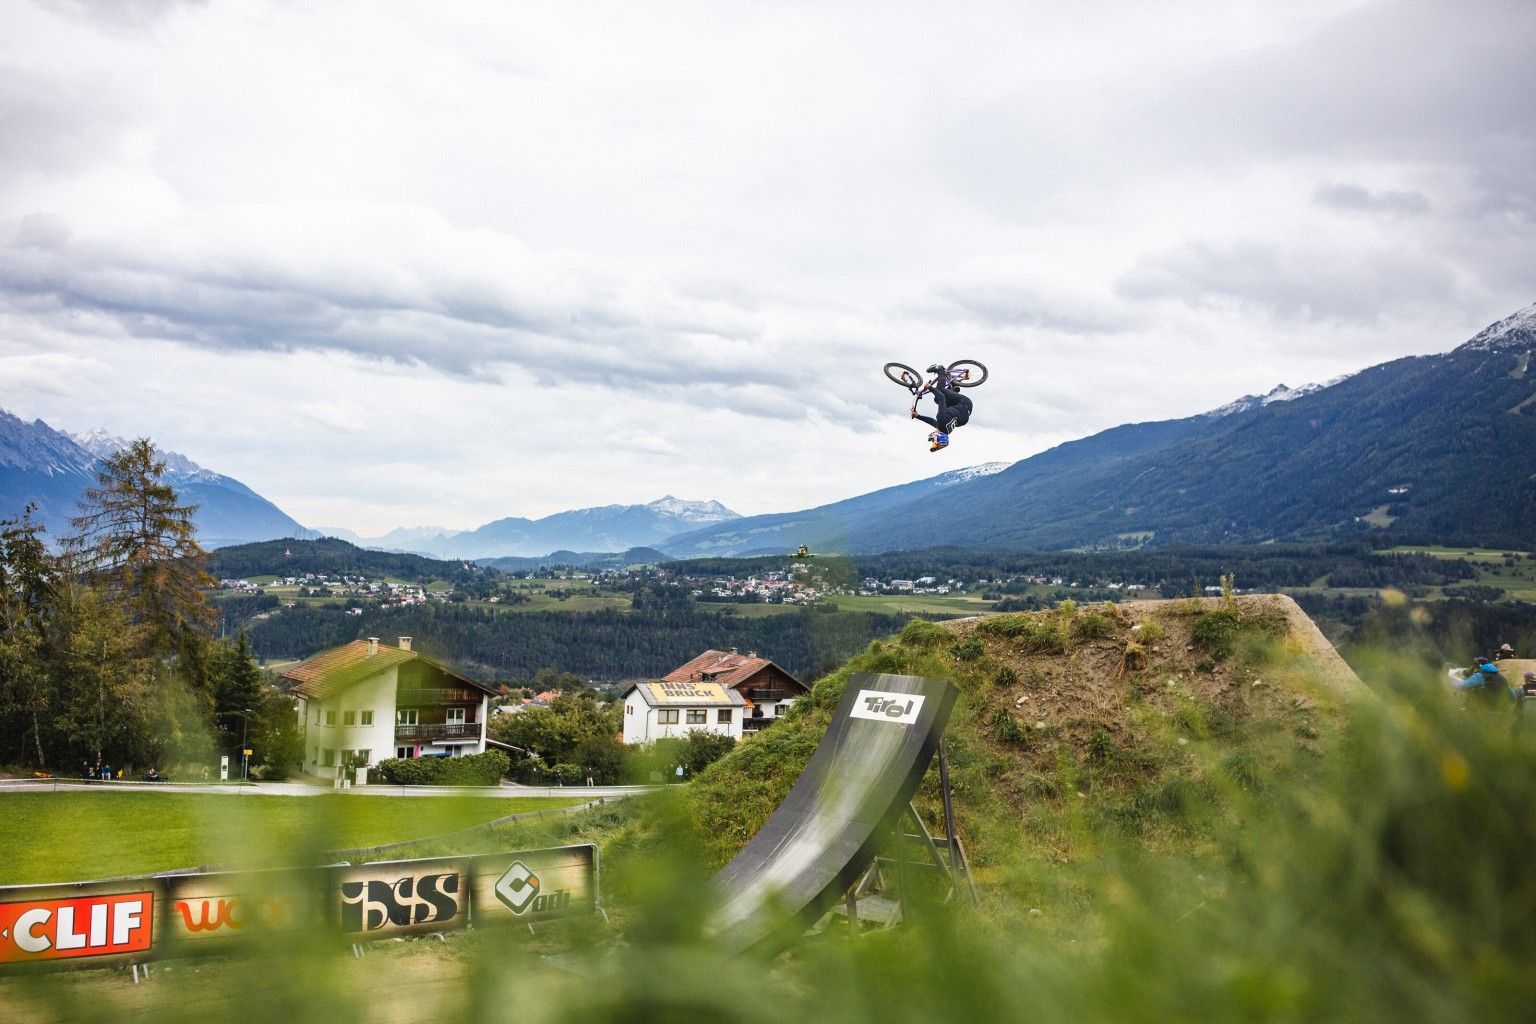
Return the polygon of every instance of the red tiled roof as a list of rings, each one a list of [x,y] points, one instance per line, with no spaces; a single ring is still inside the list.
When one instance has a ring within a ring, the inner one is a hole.
[[[727,687],[734,688],[744,683],[764,668],[772,666],[805,689],[795,677],[765,658],[715,650],[708,650],[662,678],[665,682],[684,682],[700,680],[707,676]]]

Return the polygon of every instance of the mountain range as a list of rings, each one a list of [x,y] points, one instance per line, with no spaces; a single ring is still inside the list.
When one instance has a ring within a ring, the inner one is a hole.
[[[1208,413],[1182,419],[1125,425],[1058,446],[1002,469],[946,483],[943,476],[796,513],[743,518],[672,538],[660,547],[676,558],[786,552],[803,543],[816,550],[871,553],[948,545],[1049,549],[1179,543],[1255,543],[1330,539],[1379,531],[1418,541],[1536,549],[1536,304],[1492,325],[1449,353],[1397,359],[1321,385],[1247,397]]]
[[[718,502],[679,499],[669,495],[647,504],[602,506],[562,512],[538,519],[506,517],[467,531],[450,531],[427,527],[401,528],[377,538],[360,538],[348,531],[323,531],[365,547],[416,552],[438,558],[482,559],[509,558],[542,559],[554,551],[622,552],[632,548],[652,547],[672,536],[736,520],[741,516]]]
[[[821,552],[873,553],[948,545],[1039,549],[1322,540],[1382,531],[1416,541],[1536,549],[1536,304],[1499,321],[1449,353],[1394,360],[1324,383],[1247,396],[1204,414],[1179,419],[1122,425],[1024,459],[960,469],[798,512],[742,517],[719,503],[666,497],[644,505],[613,505],[563,512],[537,519],[507,517],[464,532],[414,526],[369,539],[341,529],[309,531],[246,485],[166,452],[169,479],[185,500],[198,504],[199,537],[207,547],[277,538],[331,535],[363,546],[450,559],[550,559],[550,552],[619,552],[648,547],[679,558],[784,553],[802,544]],[[0,517],[18,514],[31,501],[52,531],[62,532],[101,460],[127,443],[101,431],[72,436],[0,410]]]
[[[85,489],[96,484],[100,461],[127,446],[128,442],[99,430],[74,436],[54,429],[40,419],[28,423],[0,409],[0,517],[18,516],[29,503],[37,505],[37,518],[55,537],[66,532]],[[194,518],[201,544],[210,548],[278,537],[316,537],[272,503],[236,479],[205,469],[178,452],[161,452],[167,467],[165,476],[183,502],[198,506]]]

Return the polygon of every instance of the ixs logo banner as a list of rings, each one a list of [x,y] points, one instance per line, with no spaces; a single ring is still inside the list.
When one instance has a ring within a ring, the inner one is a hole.
[[[347,933],[371,933],[370,937],[383,933],[425,930],[436,931],[463,925],[462,875],[457,869],[438,873],[413,874],[388,880],[374,878],[343,881],[340,886],[342,930]]]
[[[554,913],[568,909],[572,901],[572,893],[567,889],[555,890],[545,894],[541,892],[541,883],[539,877],[521,861],[515,861],[497,881],[494,890],[498,899],[516,915]]]
[[[118,955],[147,951],[152,947],[154,892],[140,892],[0,903],[0,962],[20,962]]]
[[[914,723],[917,719],[925,699],[923,695],[867,690],[860,690],[849,717],[907,724]]]

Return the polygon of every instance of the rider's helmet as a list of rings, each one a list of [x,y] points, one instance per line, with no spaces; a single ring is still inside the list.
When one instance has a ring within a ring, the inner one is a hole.
[[[936,452],[946,447],[949,442],[949,436],[945,433],[938,431],[934,431],[929,435],[930,447],[930,452]]]
[[[933,364],[928,367],[926,372],[931,373],[942,373],[947,372],[947,366],[940,364]]]
[[[1491,662],[1483,662],[1479,667],[1481,672],[1487,675],[1494,675],[1499,673],[1498,666]]]

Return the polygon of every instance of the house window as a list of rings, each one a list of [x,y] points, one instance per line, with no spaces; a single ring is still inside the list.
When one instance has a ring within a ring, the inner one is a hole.
[[[403,725],[414,726],[418,724],[418,709],[412,708],[398,709],[396,713],[396,719],[397,725]]]
[[[448,708],[446,711],[446,723],[450,725],[461,725],[465,724],[466,716],[466,708]]]
[[[703,709],[688,709],[686,716],[686,720],[688,724],[705,724],[706,720],[706,711]]]
[[[373,725],[374,713],[372,710],[365,710],[360,712],[360,724],[365,727]]]
[[[360,765],[368,765],[371,761],[371,750],[366,749],[356,750],[356,763]]]
[[[733,720],[733,712],[729,709],[725,709],[717,711],[717,724],[730,725]]]
[[[409,759],[413,757],[414,751],[412,747],[397,747],[395,753],[397,759]]]
[[[322,758],[321,765],[324,767],[335,767],[335,750],[328,748],[322,751]]]
[[[634,709],[632,705],[625,705],[625,711],[626,715],[632,715]]]
[[[325,713],[325,725],[329,727],[334,727],[336,723],[336,710],[327,710]]]
[[[343,712],[343,724],[346,726],[351,726],[355,725],[356,719],[356,712],[351,710]]]
[[[657,712],[658,717],[657,720],[659,724],[677,724],[679,720],[679,713],[677,709],[662,709]]]

